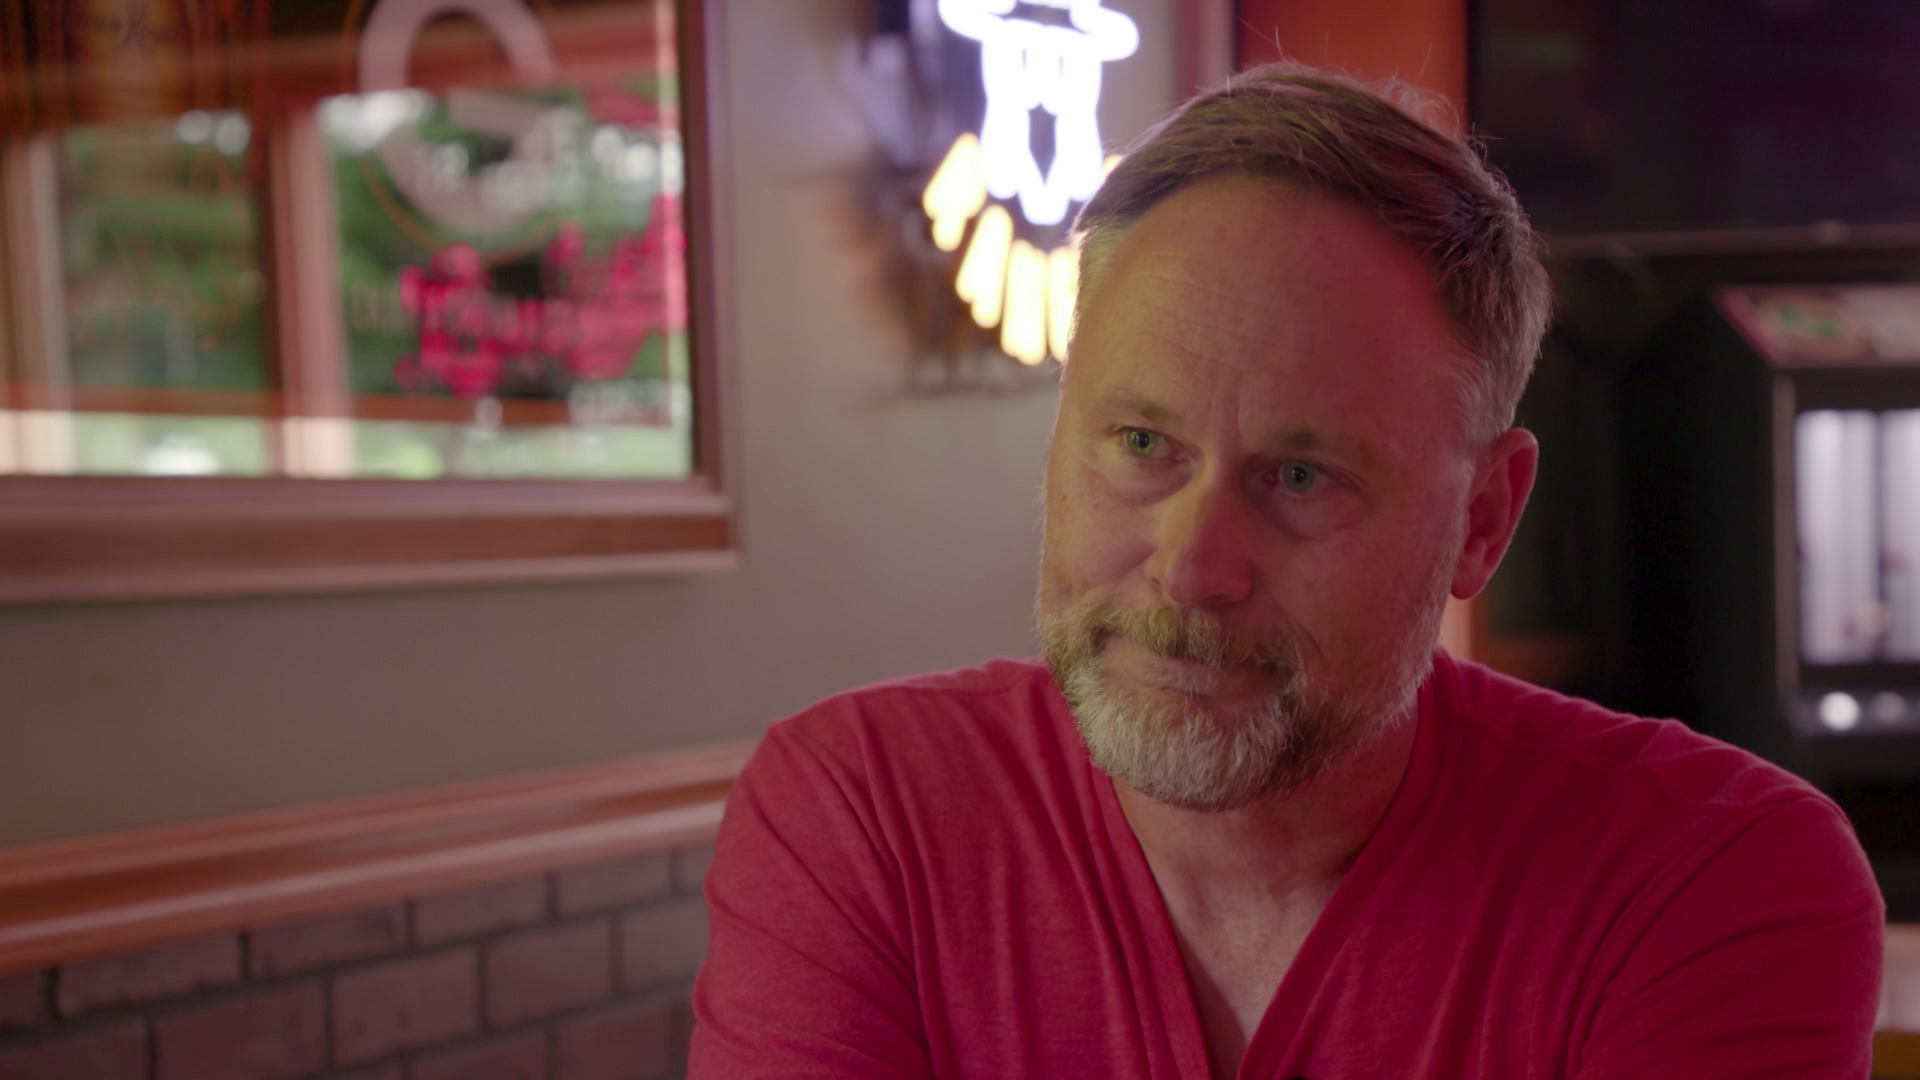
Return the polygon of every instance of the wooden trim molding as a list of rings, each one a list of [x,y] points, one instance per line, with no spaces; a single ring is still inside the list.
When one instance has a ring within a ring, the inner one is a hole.
[[[1920,924],[1891,923],[1886,928],[1882,1002],[1873,1044],[1871,1076],[1879,1080],[1920,1080]]]
[[[1877,1080],[1920,1080],[1920,1035],[1891,1031],[1880,1031],[1875,1034],[1871,1075]]]
[[[526,515],[516,516],[450,515],[428,519],[365,516],[326,520],[279,521],[210,514],[198,519],[19,522],[0,517],[0,603],[222,595],[342,589],[542,581],[731,570],[739,565],[732,519],[725,513],[673,515]]]
[[[715,836],[727,796],[754,744],[730,743],[615,762],[566,768],[415,791],[0,850],[0,974],[273,923],[348,911],[358,907],[699,842]]]
[[[1234,0],[1187,0],[1178,6],[1179,48],[1176,60],[1177,97],[1181,99],[1220,86],[1235,71],[1236,37]]]

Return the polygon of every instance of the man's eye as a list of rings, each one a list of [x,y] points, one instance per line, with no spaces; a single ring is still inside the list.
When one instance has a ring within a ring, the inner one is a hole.
[[[1142,429],[1133,428],[1125,431],[1123,435],[1124,444],[1133,455],[1141,457],[1151,456],[1162,444],[1162,437],[1153,432]]]
[[[1310,492],[1320,483],[1322,475],[1318,468],[1305,462],[1289,462],[1282,465],[1278,472],[1279,481],[1288,490],[1297,494],[1305,494]]]

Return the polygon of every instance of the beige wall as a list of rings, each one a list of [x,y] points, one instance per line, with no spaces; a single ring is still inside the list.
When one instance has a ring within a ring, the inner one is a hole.
[[[0,845],[425,785],[757,735],[770,720],[853,683],[1033,650],[1028,615],[1038,537],[1037,486],[1053,400],[1046,390],[999,398],[913,399],[898,396],[911,345],[873,284],[878,265],[859,239],[853,183],[868,154],[857,79],[848,77],[857,0],[732,0],[728,29],[738,401],[746,484],[747,570],[722,577],[583,585],[0,611]],[[1109,71],[1107,135],[1127,138],[1167,106],[1173,88],[1172,0],[1108,0],[1140,21],[1145,46],[1124,73]]]

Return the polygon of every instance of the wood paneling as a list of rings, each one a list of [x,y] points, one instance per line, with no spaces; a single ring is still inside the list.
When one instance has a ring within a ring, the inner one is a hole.
[[[1239,60],[1244,67],[1285,57],[1318,66],[1331,66],[1364,79],[1393,78],[1443,94],[1464,109],[1468,89],[1467,0],[1379,0],[1357,4],[1346,0],[1239,0]]]
[[[626,855],[683,846],[713,836],[733,780],[752,749],[750,744],[728,744],[611,763],[0,851],[0,972],[22,970],[354,908]]]
[[[1185,0],[1178,5],[1179,29],[1179,49],[1176,68],[1177,92],[1183,97],[1210,89],[1221,84],[1234,71],[1235,41],[1235,0]]]
[[[1901,1032],[1883,1031],[1875,1034],[1872,1076],[1877,1080],[1920,1080],[1920,1035]]]
[[[215,510],[198,516],[105,514],[87,518],[38,519],[0,516],[0,603],[310,591],[348,588],[423,586],[723,570],[738,566],[733,521],[725,514],[623,514],[363,515],[292,517],[225,515]]]

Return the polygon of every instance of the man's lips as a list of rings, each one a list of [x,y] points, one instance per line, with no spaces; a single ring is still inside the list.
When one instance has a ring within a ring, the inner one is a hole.
[[[1261,692],[1266,688],[1268,674],[1256,665],[1246,664],[1222,667],[1196,660],[1166,656],[1127,640],[1115,650],[1118,673],[1132,681],[1148,688],[1206,697],[1230,697]]]

